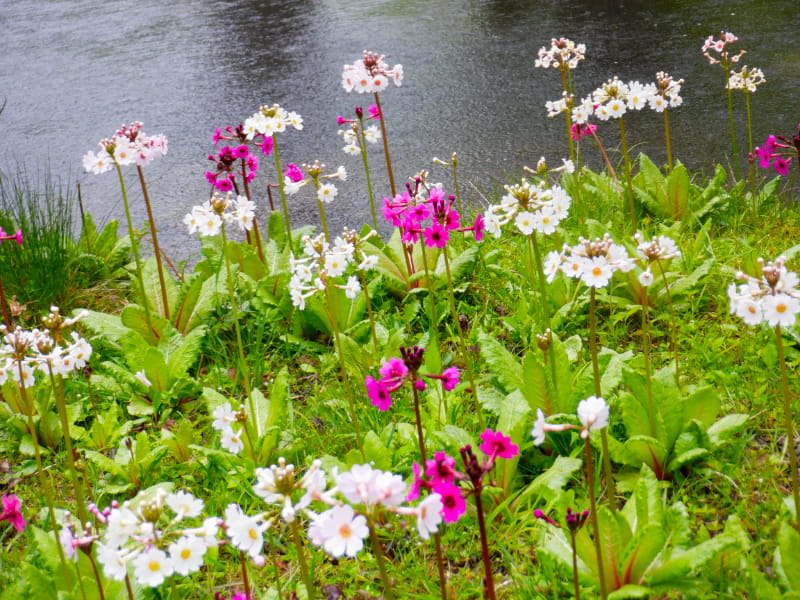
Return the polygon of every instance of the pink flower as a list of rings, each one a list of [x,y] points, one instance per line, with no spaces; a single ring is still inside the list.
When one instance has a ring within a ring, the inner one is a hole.
[[[412,466],[412,468],[414,479],[409,489],[409,491],[406,497],[406,501],[413,501],[420,497],[420,489],[424,487],[428,488],[432,486],[430,483],[422,478],[421,467],[415,460]]]
[[[458,385],[460,372],[457,367],[452,367],[445,369],[442,374],[442,381],[443,387],[445,391],[451,391]]]
[[[482,214],[478,213],[475,220],[473,227],[473,231],[476,241],[478,242],[482,241],[484,235],[485,227],[485,223]]]
[[[3,511],[0,515],[0,521],[7,521],[18,531],[23,531],[26,525],[26,523],[21,512],[21,504],[19,499],[13,494],[8,495],[4,494],[2,497],[2,501]]]
[[[425,475],[430,478],[432,484],[437,485],[441,483],[454,483],[457,473],[455,466],[455,459],[449,456],[443,451],[439,451],[434,454],[434,459],[430,459],[426,461]]]
[[[789,170],[789,160],[783,158],[775,155],[774,160],[773,167],[776,173],[780,175],[787,175]]]
[[[478,448],[492,460],[496,458],[512,459],[519,454],[519,448],[511,442],[511,438],[502,434],[501,432],[494,432],[488,428],[480,435],[480,439],[484,442]]]
[[[389,379],[393,381],[404,378],[408,373],[408,369],[402,359],[398,358],[391,358],[382,364],[379,370],[379,374],[385,379]]]
[[[303,180],[303,174],[300,168],[293,163],[288,163],[285,168],[285,176],[289,178],[293,182],[298,182]]]
[[[367,108],[370,114],[370,118],[380,119],[381,115],[381,112],[377,105],[371,105]]]
[[[384,411],[388,409],[391,405],[392,401],[390,393],[383,380],[375,380],[372,376],[367,376],[365,382],[367,390],[367,394],[371,401],[373,406],[376,406],[379,410]]]
[[[466,510],[466,502],[462,496],[460,488],[455,484],[448,482],[440,482],[434,486],[433,491],[440,495],[443,507],[442,512],[443,520],[448,523],[455,523]]]
[[[423,232],[424,243],[429,247],[444,248],[449,238],[449,234],[447,229],[437,222],[434,222],[431,227],[426,228]]]

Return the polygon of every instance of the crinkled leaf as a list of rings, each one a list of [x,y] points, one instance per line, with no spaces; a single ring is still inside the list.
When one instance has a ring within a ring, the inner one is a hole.
[[[749,419],[749,415],[745,414],[735,413],[723,417],[715,422],[708,428],[707,432],[710,443],[714,449],[728,440],[739,431],[746,424]]]
[[[492,372],[507,393],[517,390],[525,390],[525,383],[521,367],[518,359],[507,350],[493,337],[481,330],[478,335],[481,354]]]
[[[775,568],[783,585],[789,590],[800,592],[800,551],[800,534],[785,521],[781,522],[778,538],[778,543],[775,553]]]
[[[733,537],[722,533],[697,545],[678,555],[673,554],[672,558],[645,575],[645,583],[652,586],[661,585],[668,585],[672,582],[682,579],[699,570],[719,553],[734,546],[739,542]]]

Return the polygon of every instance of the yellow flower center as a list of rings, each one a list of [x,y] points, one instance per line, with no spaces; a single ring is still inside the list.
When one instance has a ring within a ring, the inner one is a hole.
[[[160,571],[160,563],[157,561],[151,561],[148,563],[148,567],[151,572],[156,572]]]
[[[248,529],[248,535],[252,541],[258,539],[257,531],[253,528]]]
[[[187,548],[184,548],[180,553],[180,557],[184,560],[188,560],[191,556],[191,550]]]
[[[339,529],[339,533],[341,537],[346,539],[352,536],[352,530],[350,526],[346,524],[342,524]]]

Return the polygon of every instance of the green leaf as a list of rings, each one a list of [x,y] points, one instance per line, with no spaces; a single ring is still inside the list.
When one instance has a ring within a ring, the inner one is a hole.
[[[697,419],[707,428],[711,426],[719,413],[720,407],[720,403],[719,396],[715,388],[708,385],[697,390],[688,396],[684,404],[684,421],[687,422],[693,419]]]
[[[201,353],[203,341],[206,331],[206,326],[200,326],[192,330],[183,337],[179,336],[175,336],[170,339],[170,343],[167,349],[165,358],[169,369],[169,376],[171,380],[181,379],[186,378],[189,371],[196,363]]]
[[[719,446],[728,440],[734,435],[746,424],[749,419],[749,415],[734,413],[736,414],[727,415],[716,421],[708,428],[707,432],[711,446],[715,448]]]
[[[775,550],[775,567],[782,584],[789,590],[800,592],[800,552],[797,551],[800,547],[800,534],[784,520],[780,526],[778,537],[778,544]]]
[[[646,599],[651,597],[652,593],[652,589],[642,586],[628,584],[608,594],[608,600],[614,600],[637,599],[642,598]]]
[[[655,473],[657,477],[663,477],[665,473],[665,463],[667,454],[667,450],[660,441],[648,436],[635,436],[628,439],[624,444],[625,448],[631,456],[635,458],[640,464],[644,464],[650,467]]]
[[[726,534],[722,534],[703,542],[672,558],[654,570],[645,575],[645,583],[652,586],[661,585],[667,586],[696,572],[715,557],[718,553],[733,547],[738,543],[736,539]]]
[[[522,370],[516,357],[509,352],[494,338],[490,336],[481,330],[478,335],[482,356],[487,363],[491,371],[503,387],[507,394],[515,390],[525,390],[525,381],[522,375]]]
[[[392,451],[382,442],[380,438],[375,432],[370,430],[364,435],[363,446],[364,452],[369,462],[374,464],[377,469],[388,470],[392,468]]]
[[[156,313],[160,316],[164,316],[166,312],[163,302],[160,279],[158,273],[158,267],[155,256],[151,256],[142,263],[142,278],[144,285],[144,293],[148,304],[153,307]],[[177,300],[178,294],[178,290],[174,280],[171,277],[168,271],[164,269],[165,286],[167,294],[167,301],[170,307],[174,306]]]
[[[637,530],[635,535],[626,548],[623,558],[621,567],[620,578],[623,583],[639,584],[643,582],[644,575],[653,564],[664,548],[667,537],[667,532],[660,523],[648,523]]]
[[[538,476],[521,492],[520,497],[526,497],[530,495],[542,498],[547,501],[552,501],[568,482],[582,467],[582,463],[581,459],[570,457],[558,456],[548,470]]]

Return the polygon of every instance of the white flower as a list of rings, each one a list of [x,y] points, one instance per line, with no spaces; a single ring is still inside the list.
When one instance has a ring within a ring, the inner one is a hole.
[[[330,253],[325,255],[324,267],[329,277],[336,277],[344,273],[347,266],[347,259],[345,254],[339,253]]]
[[[218,431],[224,431],[231,428],[236,421],[237,423],[238,413],[232,409],[230,403],[226,403],[216,407],[212,414],[214,420],[212,423],[212,428]]]
[[[534,444],[538,446],[544,443],[546,437],[545,434],[545,417],[541,409],[537,409],[537,418],[534,424],[531,434],[534,440]]]
[[[638,280],[640,284],[644,287],[648,287],[654,283],[654,277],[652,273],[648,268],[639,275]]]
[[[438,527],[442,521],[442,511],[444,506],[438,493],[429,494],[417,507],[417,520],[416,525],[418,533],[423,540],[429,539],[431,533],[438,533]]]
[[[107,519],[107,526],[105,536],[105,541],[109,546],[116,547],[121,547],[138,531],[140,523],[140,518],[131,510],[124,505],[112,510]]]
[[[94,174],[101,174],[111,169],[113,165],[111,158],[106,150],[101,150],[97,153],[89,151],[83,158],[83,166],[85,170]]]
[[[779,325],[784,326],[790,326],[794,324],[796,316],[800,310],[800,300],[786,294],[780,293],[778,294],[765,296],[762,303],[763,315],[768,325],[773,326]]]
[[[362,515],[355,515],[354,509],[348,505],[334,507],[326,512],[328,516],[324,517],[319,526],[319,537],[323,541],[322,545],[325,551],[335,558],[343,556],[354,557],[363,547],[363,541],[369,534],[366,518]]]
[[[336,173],[336,177],[343,181],[347,180],[347,172],[344,166],[339,166]]]
[[[361,286],[357,276],[353,275],[348,277],[347,283],[344,286],[345,293],[346,297],[352,300],[356,298],[361,291]]]
[[[116,581],[124,581],[128,574],[127,563],[127,559],[122,550],[111,544],[105,544],[97,542],[97,558],[103,567],[103,571],[106,577],[110,578]]]
[[[376,143],[381,137],[381,133],[377,126],[371,125],[364,130],[364,139],[369,143]]]
[[[588,432],[592,430],[598,430],[607,426],[609,417],[609,408],[606,402],[602,397],[592,396],[580,402],[577,409],[578,418],[584,428],[581,434],[584,438],[588,437]]]
[[[135,578],[141,585],[151,587],[157,587],[161,585],[167,577],[173,573],[174,569],[171,561],[165,552],[154,547],[152,547],[133,559],[134,574]]]
[[[226,531],[232,545],[243,552],[247,553],[252,557],[259,555],[263,545],[263,532],[269,527],[270,523],[266,522],[260,523],[258,519],[245,515],[237,504],[230,504],[225,511],[225,519]]]
[[[170,557],[175,572],[185,576],[200,569],[202,565],[207,546],[201,538],[194,536],[183,536],[175,542],[170,545],[169,550]]]
[[[237,454],[245,447],[241,436],[241,431],[234,431],[232,427],[223,430],[220,440],[220,445],[225,449],[234,454]]]
[[[317,198],[322,202],[329,203],[333,201],[336,197],[338,193],[337,188],[332,184],[326,183],[320,185],[317,191]]]
[[[375,488],[375,479],[381,471],[375,470],[368,464],[354,465],[350,470],[340,474],[335,478],[337,486],[342,494],[348,502],[371,505],[376,503],[378,499]]]
[[[534,217],[533,213],[525,211],[519,211],[515,219],[515,224],[523,235],[531,235],[534,230]]]
[[[165,502],[175,514],[183,518],[199,517],[202,512],[204,502],[200,499],[196,498],[190,493],[183,491],[177,491],[166,496]]]
[[[377,255],[364,255],[362,262],[357,266],[358,270],[366,271],[372,269],[376,267],[378,263],[378,259]]]
[[[255,473],[257,482],[253,486],[253,491],[267,503],[273,503],[281,499],[283,495],[279,493],[276,487],[275,475],[273,470],[269,468],[256,468]]]
[[[605,256],[593,256],[584,263],[581,275],[581,279],[587,286],[597,288],[607,287],[614,272],[612,267]]]
[[[393,507],[398,505],[404,501],[406,493],[406,485],[401,476],[393,474],[389,472],[379,472],[374,480],[375,495],[378,503],[388,507]]]

